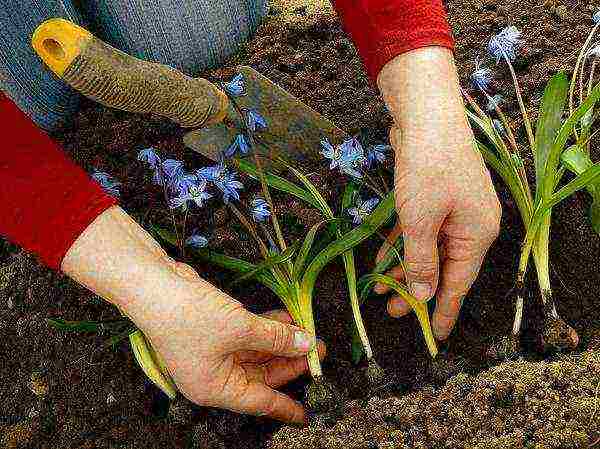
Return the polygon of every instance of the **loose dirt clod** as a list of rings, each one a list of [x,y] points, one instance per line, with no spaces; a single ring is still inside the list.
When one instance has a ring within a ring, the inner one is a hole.
[[[494,367],[475,376],[460,374],[453,377],[439,389],[427,388],[402,397],[372,398],[366,406],[359,400],[346,406],[344,417],[332,426],[314,426],[304,429],[285,427],[275,434],[268,447],[272,449],[322,449],[386,447],[401,448],[492,449],[511,448],[568,449],[585,448],[600,431],[600,418],[594,412],[598,405],[597,388],[600,381],[600,352],[588,351],[580,355],[562,356],[553,361],[543,362],[513,361]]]

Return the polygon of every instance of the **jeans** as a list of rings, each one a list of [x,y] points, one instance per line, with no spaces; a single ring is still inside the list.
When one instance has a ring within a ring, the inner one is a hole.
[[[217,66],[234,53],[250,37],[266,14],[266,0],[19,0],[0,0],[0,88],[41,128],[52,131],[65,125],[76,110],[80,99],[79,95],[46,69],[31,47],[30,40],[34,30],[44,20],[54,17],[66,18],[88,29],[97,36],[120,50],[143,59],[170,65],[191,76],[196,76],[203,71]]]

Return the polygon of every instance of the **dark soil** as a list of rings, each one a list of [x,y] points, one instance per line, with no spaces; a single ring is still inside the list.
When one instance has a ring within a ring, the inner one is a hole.
[[[538,447],[591,447],[599,436],[595,397],[600,362],[596,351],[541,363],[534,336],[542,320],[534,279],[530,279],[531,300],[527,303],[524,340],[528,361],[514,362],[487,371],[486,346],[490,339],[509,331],[513,302],[505,296],[512,285],[522,233],[518,212],[503,184],[496,183],[504,208],[501,236],[491,249],[480,276],[466,301],[460,321],[445,350],[444,362],[431,366],[414,317],[395,320],[386,316],[384,301],[372,300],[364,306],[364,316],[377,359],[394,380],[390,397],[374,398],[364,404],[364,382],[350,361],[347,299],[341,266],[333,264],[320,276],[314,301],[319,334],[329,347],[325,373],[357,401],[349,403],[346,417],[329,431],[317,425],[310,431],[284,428],[268,443],[279,426],[267,421],[179,404],[170,411],[162,395],[144,378],[125,341],[113,349],[101,349],[108,336],[64,334],[47,326],[46,318],[109,320],[119,317],[117,310],[62,276],[48,271],[12,245],[4,244],[0,253],[0,437],[1,447],[193,448],[322,447],[443,447],[447,448]],[[391,120],[375,89],[370,87],[355,50],[333,16],[298,16],[284,24],[273,18],[234,62],[250,64],[351,133],[361,132],[372,141],[385,141]],[[457,43],[456,57],[464,87],[477,56],[483,56],[488,37],[510,23],[522,30],[525,42],[516,68],[533,117],[546,80],[559,69],[571,70],[577,53],[592,25],[589,2],[561,0],[556,8],[542,6],[543,0],[452,0],[447,3]],[[166,221],[160,192],[149,184],[149,173],[135,160],[138,150],[153,144],[165,155],[185,160],[189,168],[208,163],[185,149],[181,140],[184,131],[160,118],[139,116],[89,105],[77,116],[74,128],[58,137],[72,157],[88,171],[93,167],[110,172],[123,183],[121,205],[144,225]],[[586,347],[600,315],[598,305],[600,238],[593,234],[585,216],[590,199],[581,192],[556,208],[552,237],[553,284],[559,312],[583,336],[581,347]],[[227,212],[211,202],[212,215],[204,211],[193,218],[214,247],[234,256],[255,257],[253,243],[239,227],[229,226]],[[208,278],[258,313],[281,305],[263,288],[247,284],[228,289],[232,275],[202,266]],[[276,195],[277,208],[292,235],[300,235],[317,217],[305,207]],[[508,111],[516,115],[507,72],[499,66],[495,87],[508,97]],[[358,249],[359,270],[370,270],[378,243],[371,242]],[[313,179],[332,200],[343,181],[316,174]],[[304,383],[299,380],[287,390],[300,399]],[[232,70],[222,70],[209,75],[223,76]]]

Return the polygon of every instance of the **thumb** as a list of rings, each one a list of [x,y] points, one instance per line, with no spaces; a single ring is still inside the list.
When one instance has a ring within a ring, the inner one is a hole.
[[[405,260],[406,278],[408,286],[411,292],[416,299],[422,301],[428,300],[434,295],[437,288],[439,275],[439,261],[437,241],[438,231],[439,227],[425,222],[418,223],[418,229],[410,228],[405,229],[404,234],[405,244]]]
[[[296,357],[304,355],[310,351],[316,344],[316,337],[308,333],[299,327],[283,323],[259,316],[251,314],[249,314],[248,331],[244,343],[244,350],[258,351],[271,354],[275,356],[290,357]]]

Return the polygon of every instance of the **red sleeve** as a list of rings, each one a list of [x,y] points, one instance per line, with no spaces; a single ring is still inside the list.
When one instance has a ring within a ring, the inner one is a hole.
[[[334,0],[335,7],[346,30],[351,36],[364,62],[371,80],[375,83],[378,75],[384,65],[399,54],[421,47],[432,46],[440,46],[453,49],[454,43],[450,28],[448,24],[442,0]]]
[[[0,234],[38,256],[49,267],[59,269],[63,258],[76,239],[97,216],[116,203],[116,199],[103,192],[100,186],[90,178],[86,172],[69,160],[61,149],[45,133],[40,130],[10,101],[0,91],[0,120],[8,132],[0,150]]]

